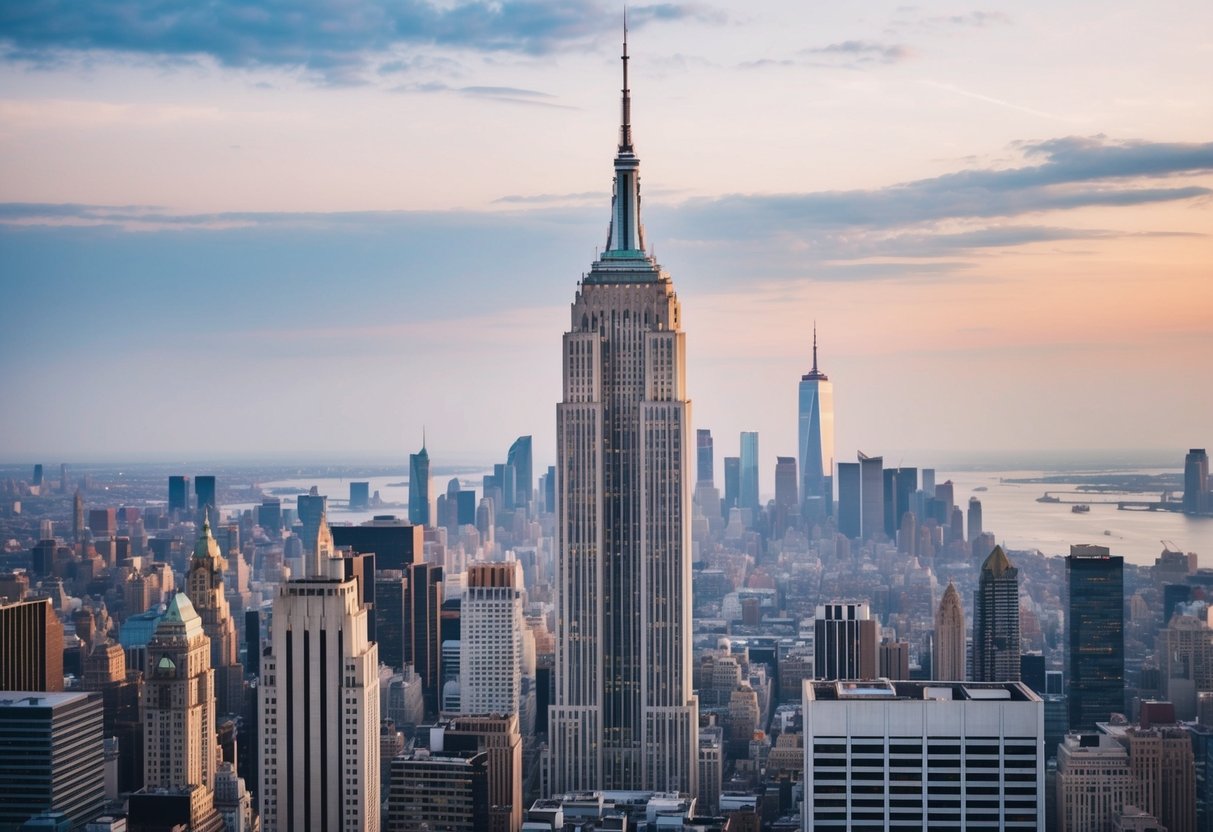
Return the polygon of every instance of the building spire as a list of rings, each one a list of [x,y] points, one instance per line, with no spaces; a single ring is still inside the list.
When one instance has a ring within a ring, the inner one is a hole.
[[[816,323],[814,319],[813,330],[812,363],[812,372],[818,372],[817,349],[817,342]]]
[[[817,335],[816,328],[816,322],[814,319],[813,326],[812,353],[812,369],[801,377],[802,381],[828,381],[828,376],[819,370],[818,361]]]
[[[607,245],[603,254],[604,258],[620,257],[634,258],[645,252],[643,231],[639,217],[640,200],[639,191],[639,160],[635,154],[632,136],[630,88],[628,73],[630,60],[627,48],[627,23],[625,10],[623,47],[621,58],[622,64],[621,117],[618,150],[614,163],[615,172],[612,205],[612,216]]]

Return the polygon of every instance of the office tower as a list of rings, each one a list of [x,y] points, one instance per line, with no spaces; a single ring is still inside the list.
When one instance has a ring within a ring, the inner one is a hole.
[[[879,622],[871,618],[869,604],[839,601],[817,606],[814,624],[814,676],[818,679],[873,679],[877,677],[879,666]]]
[[[244,631],[246,664],[248,673],[253,676],[260,676],[261,632],[260,612],[254,608],[245,611],[245,627]]]
[[[895,486],[896,490],[894,502],[896,523],[899,528],[907,512],[915,512],[915,495],[918,489],[919,472],[917,468],[911,467],[902,467],[897,469]]]
[[[657,789],[696,794],[698,709],[691,676],[690,411],[685,391],[685,345],[680,306],[669,277],[646,251],[639,216],[639,163],[632,144],[625,44],[622,118],[609,237],[603,254],[582,279],[572,307],[570,331],[563,336],[563,400],[557,409],[558,506],[557,607],[557,695],[549,716],[551,757],[549,789],[556,794],[573,789]]]
[[[723,461],[724,467],[725,493],[722,509],[723,515],[727,518],[729,510],[739,505],[740,493],[740,457],[725,457]]]
[[[1124,671],[1123,558],[1110,555],[1107,546],[1073,545],[1066,561],[1068,590],[1066,672],[1071,731],[1093,731],[1097,722],[1107,722],[1112,713],[1124,713]]]
[[[394,517],[376,517],[372,521],[356,526],[335,526],[330,529],[335,547],[347,547],[358,553],[374,555],[376,568],[382,570],[404,570],[414,563],[422,561],[424,552],[424,528],[419,525],[410,525]]]
[[[555,513],[556,509],[556,496],[557,492],[556,483],[556,469],[554,465],[548,467],[546,475],[544,490],[545,498],[545,510],[550,513]]]
[[[740,460],[739,507],[752,509],[756,515],[761,506],[759,491],[759,456],[758,433],[743,431],[740,435]]]
[[[304,577],[281,584],[273,606],[268,652],[263,654],[259,696],[260,743],[258,795],[264,832],[295,829],[378,830],[380,817],[378,647],[366,639],[368,608],[361,602],[357,578],[346,577],[346,565],[335,554],[326,522],[322,520],[320,542],[315,554],[305,559]]]
[[[173,475],[168,478],[168,511],[171,516],[184,514],[189,508],[189,478],[179,475]]]
[[[902,829],[958,830],[982,828],[1036,830],[1045,828],[1045,769],[1042,745],[1042,701],[1020,683],[912,682],[880,680],[872,682],[806,682],[804,698],[804,826],[805,830]]]
[[[775,472],[775,502],[776,514],[775,521],[776,537],[781,538],[788,528],[793,525],[799,514],[800,501],[798,496],[796,458],[792,457],[777,457]]]
[[[714,485],[714,451],[711,431],[707,429],[696,429],[696,463],[697,483],[705,483],[709,485]]]
[[[816,328],[814,324],[813,337],[813,358],[811,370],[801,378],[799,386],[799,411],[798,420],[800,487],[801,498],[806,508],[806,518],[832,514],[834,456],[834,413],[832,384],[827,375],[818,369]],[[808,509],[810,503],[817,503],[821,508]]]
[[[934,499],[938,500],[942,506],[940,512],[942,519],[940,524],[946,524],[950,518],[952,510],[955,506],[954,495],[954,485],[950,479],[935,486]]]
[[[513,467],[515,483],[515,507],[522,507],[529,506],[533,500],[534,488],[532,440],[531,435],[519,436],[511,446],[507,455],[507,465]]]
[[[524,618],[521,568],[515,562],[472,564],[466,572],[466,585],[460,610],[460,640],[461,712],[465,714],[518,714],[522,690],[522,661]]]
[[[28,819],[43,812],[53,810],[65,813],[72,828],[79,828],[100,814],[105,801],[103,710],[101,697],[94,693],[0,692],[0,829],[16,830]]]
[[[217,501],[216,478],[212,475],[202,475],[194,478],[194,485],[197,507],[196,512],[197,522],[199,526],[209,518],[212,525],[220,523],[219,505]]]
[[[1141,703],[1140,721],[1136,724],[1100,724],[1100,730],[1125,746],[1128,752],[1129,769],[1140,785],[1140,792],[1132,802],[1137,807],[1156,817],[1169,832],[1196,832],[1196,771],[1192,740],[1187,730],[1177,723],[1172,705],[1167,702],[1150,701]]]
[[[459,490],[456,495],[456,526],[475,525],[477,503],[475,491],[471,489]]]
[[[30,552],[31,558],[30,576],[36,579],[53,576],[56,555],[58,548],[58,542],[51,537],[45,536],[39,542],[32,547]]]
[[[414,563],[404,569],[408,583],[404,612],[407,634],[404,643],[404,663],[412,665],[422,680],[426,714],[435,715],[440,711],[439,696],[441,685],[441,617],[443,568],[437,564]]]
[[[891,680],[908,680],[910,676],[909,665],[910,651],[909,642],[886,639],[879,644],[879,677]]]
[[[63,659],[64,631],[50,599],[39,599],[0,604],[0,691],[62,691],[64,687]]]
[[[408,517],[411,524],[419,526],[427,526],[431,524],[430,511],[430,496],[431,490],[430,467],[430,461],[423,436],[423,447],[417,454],[410,454],[409,461],[409,502]]]
[[[1079,734],[1066,735],[1058,749],[1056,781],[1058,832],[1079,832],[1112,828],[1112,823],[1126,805],[1131,805],[1141,797],[1141,784],[1130,769],[1128,751],[1125,745],[1104,734],[1095,733]]]
[[[370,503],[369,482],[365,481],[358,481],[349,483],[349,507],[351,511],[359,511],[368,509]]]
[[[112,508],[89,509],[89,527],[94,537],[103,538],[109,538],[115,536],[117,532],[117,522],[116,509]]]
[[[891,468],[882,470],[882,513],[883,521],[882,526],[885,536],[891,540],[895,540],[900,520],[900,516],[896,513],[896,504],[898,488],[898,469]]]
[[[1209,491],[1209,458],[1204,448],[1192,448],[1185,457],[1184,478],[1183,511],[1188,514],[1209,511],[1213,508],[1210,504]]]
[[[523,746],[517,714],[504,715],[468,715],[455,717],[442,728],[444,749],[487,754],[487,795],[489,807],[487,829],[491,832],[516,832],[521,829],[523,817],[523,803],[522,785],[523,773],[522,752]],[[432,747],[434,734],[433,728],[430,733]]]
[[[869,539],[884,533],[883,457],[869,457],[861,452],[858,456],[860,483],[860,519],[861,535],[863,539]]]
[[[489,828],[488,769],[488,754],[482,753],[447,751],[440,749],[420,749],[392,759],[388,804],[387,832],[427,832],[433,828],[454,832],[478,832]]]
[[[204,521],[202,530],[189,565],[185,591],[202,622],[203,629],[209,640],[210,663],[214,676],[215,713],[219,715],[240,714],[244,705],[243,686],[244,667],[238,661],[236,628],[226,596],[223,577],[227,564],[211,531],[209,523]]]
[[[78,488],[74,495],[73,504],[73,542],[80,543],[84,541],[85,533],[85,512],[83,498],[81,491]]]
[[[373,613],[376,619],[377,642],[379,651],[379,661],[384,665],[395,670],[400,670],[404,665],[404,642],[409,629],[406,625],[404,614],[408,583],[402,570],[378,570],[375,576],[376,586],[376,601]]]
[[[945,681],[962,681],[966,679],[965,667],[966,647],[965,624],[964,614],[960,594],[950,580],[935,615],[935,624],[931,674],[933,678]]]
[[[509,464],[495,464],[493,477],[496,487],[500,489],[500,500],[499,507],[503,510],[513,510],[516,504],[517,476],[516,468]]]
[[[973,541],[980,537],[983,533],[982,506],[980,500],[976,497],[971,497],[968,504],[967,522],[968,528],[968,540]]]
[[[321,517],[327,515],[327,496],[319,495],[317,489],[314,485],[306,496],[302,494],[297,497],[296,510],[298,518],[303,528],[300,536],[303,541],[315,540]]]
[[[723,780],[724,756],[724,733],[722,728],[714,724],[700,729],[699,744],[699,787],[697,809],[702,816],[712,816],[718,813]]]
[[[1020,677],[1020,626],[1018,569],[1012,565],[1000,546],[996,546],[981,567],[974,603],[973,636],[973,680],[983,682],[1003,682],[1018,681]]]
[[[861,534],[861,480],[859,463],[838,463],[838,531],[846,537],[852,539],[859,538]]]
[[[281,499],[274,497],[265,497],[256,510],[257,525],[261,526],[268,536],[272,538],[280,536],[283,529],[283,521]]]
[[[932,468],[925,468],[921,470],[922,476],[922,484],[921,489],[927,498],[935,498],[936,494],[936,471]]]

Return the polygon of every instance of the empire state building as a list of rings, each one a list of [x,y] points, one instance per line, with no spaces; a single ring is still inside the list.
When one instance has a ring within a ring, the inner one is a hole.
[[[581,281],[571,308],[571,326],[563,338],[563,401],[557,405],[558,547],[557,691],[550,715],[550,791],[556,793],[584,789],[662,790],[697,794],[698,703],[692,688],[689,458],[690,408],[685,389],[685,343],[679,303],[670,278],[646,251],[640,218],[639,163],[632,144],[626,39],[623,52],[622,113],[608,244]]]

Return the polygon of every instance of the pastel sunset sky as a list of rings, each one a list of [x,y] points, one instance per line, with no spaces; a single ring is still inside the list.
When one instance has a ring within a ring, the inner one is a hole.
[[[535,434],[537,465],[552,462],[561,341],[577,280],[605,241],[618,118],[621,6],[596,2],[417,0],[220,0],[192,5],[150,0],[11,0],[0,5],[0,459],[45,461],[262,457],[403,460],[426,430],[434,464],[495,461],[517,434]],[[808,368],[812,321],[818,322],[822,367],[835,381],[839,458],[864,450],[915,465],[1012,451],[1155,449],[1174,456],[1213,440],[1213,4],[1194,2],[844,3],[758,1],[637,4],[629,9],[633,111],[647,239],[683,300],[695,426],[714,430],[718,457],[737,453],[738,431],[759,430],[765,480],[777,455],[795,455],[795,385]]]

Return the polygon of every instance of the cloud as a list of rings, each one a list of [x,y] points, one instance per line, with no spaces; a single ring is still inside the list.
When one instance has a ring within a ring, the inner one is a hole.
[[[858,63],[878,63],[889,64],[902,62],[912,56],[912,51],[903,44],[889,44],[859,40],[849,40],[830,44],[826,46],[802,50],[801,55],[842,58]]]
[[[397,93],[420,93],[424,94],[445,93],[509,103],[560,109],[575,110],[579,108],[570,105],[560,104],[551,100],[557,96],[541,91],[517,87],[480,85],[464,86],[454,86],[439,82],[421,82],[395,85],[389,91]]]
[[[308,69],[329,83],[356,83],[369,55],[385,53],[396,47],[423,44],[480,51],[543,54],[566,48],[619,26],[619,13],[612,5],[591,0],[530,0],[441,3],[424,0],[215,0],[186,5],[165,0],[113,0],[101,3],[66,0],[13,0],[0,5],[0,40],[5,58],[46,65],[69,56],[103,52],[182,60],[205,55],[225,67],[267,66]],[[721,22],[723,14],[700,4],[675,2],[629,8],[629,23],[634,29],[656,22],[686,21]]]

